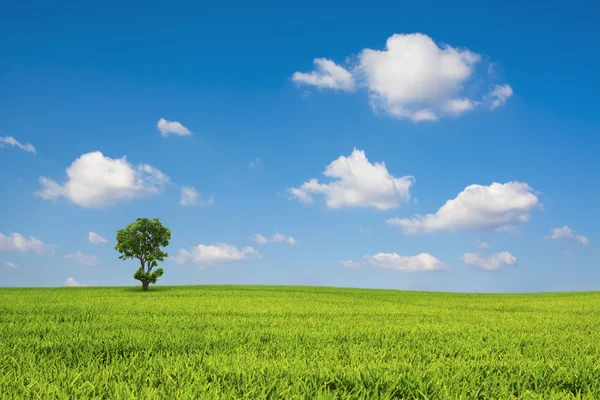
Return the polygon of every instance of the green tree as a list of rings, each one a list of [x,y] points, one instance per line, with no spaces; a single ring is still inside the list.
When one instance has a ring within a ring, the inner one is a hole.
[[[117,242],[115,248],[120,254],[119,259],[124,260],[134,258],[140,261],[141,266],[135,273],[133,277],[142,282],[142,290],[147,290],[150,283],[156,283],[157,279],[163,275],[163,269],[159,268],[153,271],[153,269],[169,255],[160,248],[169,246],[169,241],[171,237],[171,232],[167,227],[163,226],[158,218],[151,219],[145,218],[138,218],[135,222],[131,223],[123,229],[117,230],[117,234],[116,238]]]

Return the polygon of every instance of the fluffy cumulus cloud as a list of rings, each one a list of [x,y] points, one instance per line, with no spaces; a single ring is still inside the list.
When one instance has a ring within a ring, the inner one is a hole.
[[[97,244],[105,244],[107,243],[107,239],[94,232],[89,232],[88,235],[88,240],[90,243]]]
[[[86,255],[81,252],[82,251],[76,251],[78,252],[72,254],[68,254],[63,257],[66,259],[70,259],[79,264],[89,266],[93,266],[97,265],[99,261],[95,255]]]
[[[4,262],[4,265],[9,269],[20,269],[20,267],[19,265],[12,262]]]
[[[175,121],[168,121],[162,118],[157,122],[157,127],[163,137],[166,137],[170,135],[187,136],[191,135],[191,131],[180,123]]]
[[[252,238],[257,244],[264,245],[270,243],[287,243],[291,245],[297,244],[297,241],[291,236],[287,236],[279,232],[275,232],[271,237],[266,237],[257,233]]]
[[[101,208],[112,205],[158,194],[163,190],[165,184],[169,181],[169,177],[158,170],[146,164],[135,166],[129,163],[125,157],[114,159],[104,156],[101,152],[97,151],[84,154],[74,161],[66,170],[68,180],[62,184],[43,176],[39,180],[42,188],[35,194],[43,199],[54,200],[64,198],[79,206],[87,208]]]
[[[509,84],[493,84],[489,81],[491,75],[484,73],[477,73],[477,68],[482,62],[482,57],[468,49],[437,44],[434,40],[425,34],[416,33],[412,34],[395,34],[388,38],[384,50],[379,50],[366,48],[359,52],[349,70],[327,59],[315,59],[316,70],[309,73],[296,72],[292,77],[293,81],[322,88],[353,90],[358,86],[366,89],[369,95],[371,107],[378,112],[382,112],[397,118],[417,121],[434,121],[444,116],[457,116],[474,109],[484,107],[492,110],[504,104],[513,93]],[[472,95],[474,85],[478,85],[479,94]],[[466,85],[472,85],[467,96]]]
[[[456,198],[447,201],[436,213],[423,216],[418,215],[412,218],[392,218],[385,220],[389,225],[397,226],[406,234],[425,234],[443,231],[451,231],[467,229],[480,230],[511,230],[517,225],[528,221],[532,211],[542,206],[532,188],[525,183],[517,182],[509,182],[504,184],[494,183],[488,186],[476,185],[467,186]]]
[[[355,149],[349,157],[341,156],[327,166],[323,174],[333,180],[328,183],[321,183],[315,178],[309,180],[298,187],[287,189],[291,198],[295,198],[304,203],[309,204],[314,202],[313,195],[323,195],[328,208],[337,209],[355,207],[370,207],[380,210],[386,210],[399,207],[401,203],[410,200],[409,190],[414,181],[413,176],[394,177],[388,171],[384,162],[371,164],[362,150]]]
[[[64,286],[71,287],[83,287],[87,286],[87,285],[77,282],[74,278],[70,277],[69,278],[68,277],[64,283]]]
[[[28,238],[19,233],[13,233],[9,236],[6,236],[0,233],[0,251],[18,251],[22,253],[30,252],[34,252],[38,254],[42,254],[47,251],[52,252],[56,246],[44,244],[42,241],[32,236]]]
[[[229,263],[239,261],[243,261],[253,257],[261,257],[260,253],[250,246],[240,249],[233,245],[226,243],[218,243],[211,245],[200,244],[191,248],[190,250],[184,249],[180,249],[177,256],[172,259],[178,264],[192,263],[202,266],[209,266]]]
[[[589,245],[590,243],[589,239],[585,236],[574,232],[574,231],[566,225],[560,228],[553,228],[551,231],[551,235],[546,239],[559,240],[569,242],[576,242],[581,244],[585,246]]]
[[[507,252],[502,252],[498,253],[495,253],[489,256],[485,256],[480,254],[471,253],[467,253],[462,256],[462,260],[467,264],[471,265],[478,268],[490,271],[498,270],[504,267],[516,265],[517,261],[516,257],[511,254]]]
[[[402,256],[395,253],[381,253],[381,252],[372,256],[368,255],[364,256],[364,260],[369,264],[376,267],[396,270],[406,272],[431,271],[439,271],[444,269],[444,265],[440,260],[428,253],[423,253],[413,256]]]
[[[27,152],[36,153],[36,151],[35,147],[31,144],[27,143],[28,144],[23,144],[17,140],[13,137],[9,136],[3,136],[5,137],[0,136],[0,148],[5,146],[6,145],[17,147]]]
[[[354,79],[351,73],[343,67],[328,59],[322,58],[318,58],[314,59],[315,70],[308,73],[300,72],[295,72],[292,76],[293,81],[300,85],[311,85],[319,88],[334,89],[348,91],[354,90]]]
[[[179,203],[180,205],[184,206],[203,205],[201,206],[212,205],[214,202],[214,198],[215,197],[211,196],[207,199],[202,198],[204,197],[193,187],[183,186],[181,188],[181,195]]]

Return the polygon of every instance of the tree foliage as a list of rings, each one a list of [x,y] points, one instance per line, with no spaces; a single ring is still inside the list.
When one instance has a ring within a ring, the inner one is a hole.
[[[157,279],[162,276],[164,271],[160,268],[152,270],[169,255],[160,248],[168,246],[171,235],[170,230],[162,224],[158,218],[151,219],[145,218],[138,218],[137,220],[126,227],[117,231],[117,242],[115,249],[121,254],[118,259],[125,260],[131,258],[140,260],[140,267],[135,273],[133,277],[137,280],[141,281],[143,290],[147,290],[150,283],[156,283]]]

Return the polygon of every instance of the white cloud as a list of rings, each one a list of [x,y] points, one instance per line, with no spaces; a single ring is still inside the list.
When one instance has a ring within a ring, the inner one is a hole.
[[[9,236],[6,236],[0,233],[0,251],[6,251],[15,250],[24,253],[32,251],[40,255],[46,251],[54,252],[55,245],[47,245],[38,239],[32,236],[28,238],[25,237],[19,233],[13,233]]]
[[[364,256],[365,261],[374,266],[384,268],[407,272],[428,271],[439,271],[444,269],[443,263],[435,257],[428,253],[423,253],[413,256],[402,256],[395,253],[381,253],[381,252],[371,256],[368,255]]]
[[[349,268],[356,268],[360,267],[361,264],[359,262],[351,260],[341,260],[340,263],[342,265]]]
[[[540,208],[541,204],[531,188],[527,184],[519,182],[509,182],[504,184],[494,183],[489,186],[475,185],[468,186],[454,199],[449,200],[434,214],[429,214],[425,216],[416,215],[412,219],[404,218],[391,218],[386,220],[387,224],[401,228],[405,234],[424,234],[442,231],[452,231],[464,229],[483,230],[510,230],[519,224],[527,222],[530,218],[530,214],[535,208]]]
[[[91,255],[89,256],[84,254],[80,251],[76,251],[78,252],[72,254],[68,254],[63,257],[66,259],[71,259],[77,263],[80,264],[88,266],[94,266],[98,264],[98,260],[95,255]]]
[[[323,174],[334,181],[328,183],[321,183],[315,178],[303,183],[300,187],[287,189],[290,196],[297,199],[303,203],[309,204],[314,202],[313,194],[322,194],[325,198],[327,207],[334,209],[354,207],[371,207],[381,210],[386,210],[399,207],[402,202],[407,202],[410,198],[409,190],[414,181],[413,176],[405,176],[398,178],[393,177],[387,170],[385,163],[370,163],[362,150],[355,149],[349,157],[341,156],[327,166]]]
[[[191,248],[189,251],[185,249],[180,249],[178,255],[172,258],[178,264],[193,263],[202,266],[206,266],[222,264],[238,261],[242,261],[252,257],[261,257],[259,252],[249,246],[243,249],[239,249],[231,244],[225,243],[218,243],[211,245],[206,245],[200,244]]]
[[[90,243],[99,244],[106,244],[108,240],[103,237],[94,232],[89,232],[88,235],[88,240]]]
[[[489,244],[487,242],[481,241],[478,239],[477,239],[474,244],[476,246],[480,248],[488,248],[489,246]]]
[[[517,261],[516,257],[511,254],[507,252],[502,252],[498,253],[495,253],[490,256],[484,256],[480,254],[466,253],[462,256],[462,260],[467,264],[486,270],[491,271],[498,270],[506,266],[516,265]]]
[[[323,88],[353,90],[357,86],[365,88],[369,94],[371,107],[377,112],[381,111],[397,118],[418,121],[436,121],[442,116],[456,116],[485,104],[493,109],[503,104],[513,93],[509,85],[495,85],[489,93],[483,97],[475,93],[467,97],[464,88],[470,83],[470,89],[483,85],[489,86],[490,74],[482,73],[477,75],[475,67],[483,61],[481,56],[467,49],[438,44],[426,34],[415,33],[413,34],[395,34],[387,39],[385,49],[377,50],[366,48],[359,52],[350,71],[330,60],[324,59],[316,59],[317,70],[307,74],[296,72],[291,79],[295,81]]]
[[[298,242],[291,236],[288,237],[281,233],[277,231],[269,238],[264,236],[257,233],[252,238],[257,244],[264,245],[268,243],[280,243],[284,242],[294,246]]]
[[[585,236],[581,235],[578,235],[574,238],[581,243],[581,244],[586,246],[590,244],[590,243],[589,239]]]
[[[167,137],[168,135],[172,134],[180,136],[187,136],[191,135],[191,133],[188,128],[187,128],[180,123],[175,121],[168,121],[162,118],[157,122],[157,127],[163,137]]]
[[[317,58],[313,61],[317,69],[309,73],[295,72],[292,77],[293,81],[299,84],[310,85],[320,88],[337,89],[346,91],[350,91],[354,90],[354,80],[351,73],[347,70],[339,65],[328,59],[322,58]]]
[[[20,266],[14,263],[10,262],[4,262],[5,266],[9,269],[20,269]]]
[[[444,111],[448,112],[450,114],[457,116],[462,114],[467,111],[474,109],[476,107],[477,103],[472,100],[467,98],[461,99],[454,99],[446,101],[443,106]]]
[[[35,147],[31,144],[27,143],[28,144],[23,144],[18,141],[13,137],[9,136],[3,136],[5,137],[0,136],[0,148],[5,146],[3,145],[5,144],[9,144],[7,145],[15,146],[27,152],[36,153],[36,151]]]
[[[268,243],[269,241],[269,239],[259,234],[255,234],[253,237],[253,239],[257,244],[264,245]]]
[[[441,48],[427,35],[419,34],[400,35],[396,34],[387,39],[385,50],[363,49],[359,56],[359,71],[363,75],[370,93],[372,103],[375,107],[389,111],[395,116],[409,118],[416,120],[433,120],[434,111],[429,111],[430,118],[422,118],[424,108],[435,109],[454,98],[461,91],[463,84],[472,76],[474,65],[480,61],[480,56],[468,50],[445,46]]]
[[[183,206],[200,205],[204,206],[208,205],[212,205],[214,202],[214,197],[211,195],[206,201],[203,197],[194,187],[182,186],[181,189],[181,196],[179,204]]]
[[[261,164],[261,160],[257,157],[249,163],[249,167],[252,168],[254,168],[260,165]]]
[[[513,89],[507,84],[502,85],[496,85],[490,92],[486,97],[490,102],[490,108],[493,109],[497,108],[505,104],[509,98],[513,95]]]
[[[561,240],[569,242],[578,242],[583,245],[586,246],[590,244],[589,239],[585,236],[575,233],[572,229],[565,225],[564,227],[560,228],[554,228],[551,230],[552,234],[549,238],[555,240]]]
[[[163,189],[164,185],[169,181],[169,177],[158,170],[146,164],[141,164],[135,167],[128,162],[125,157],[118,159],[106,158],[101,152],[97,151],[84,154],[74,161],[66,170],[68,180],[62,185],[53,180],[43,176],[39,179],[42,189],[35,194],[47,200],[53,200],[63,197],[82,207],[89,208],[101,208],[119,203],[131,201],[135,199],[159,194]]]
[[[69,279],[68,277],[64,283],[64,286],[73,287],[84,287],[88,285],[82,284],[81,284],[76,281],[71,277],[69,277]]]

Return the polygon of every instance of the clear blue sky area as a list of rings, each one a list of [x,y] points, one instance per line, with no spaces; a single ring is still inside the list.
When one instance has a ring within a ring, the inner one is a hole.
[[[72,1],[52,2],[7,0],[0,3],[0,286],[133,285],[136,261],[120,261],[114,248],[116,231],[139,217],[157,217],[173,231],[160,285],[203,284],[287,284],[477,292],[517,292],[600,290],[599,152],[600,148],[599,7],[596,2],[447,1],[409,2],[175,2]]]

